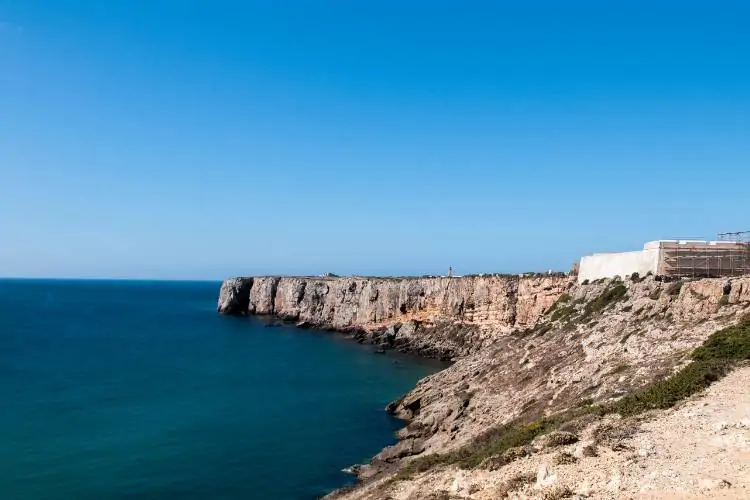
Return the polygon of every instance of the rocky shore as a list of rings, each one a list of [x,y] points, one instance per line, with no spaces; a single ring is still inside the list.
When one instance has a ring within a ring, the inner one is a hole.
[[[589,405],[605,405],[627,398],[691,365],[691,353],[720,329],[745,321],[750,310],[750,278],[683,280],[669,283],[650,278],[604,280],[580,286],[567,277],[493,277],[388,279],[344,278],[242,278],[226,281],[222,287],[218,310],[231,314],[263,314],[311,326],[354,332],[358,339],[433,356],[452,357],[455,362],[448,368],[424,379],[411,391],[388,406],[387,411],[409,422],[398,434],[399,442],[378,454],[371,462],[355,468],[361,481],[356,488],[331,494],[332,498],[393,499],[452,498],[626,498],[620,465],[595,459],[599,456],[620,456],[625,438],[611,438],[638,426],[629,419],[592,413],[581,421],[565,422],[571,449],[553,456],[549,446],[537,443],[504,451],[503,443],[517,438],[514,433],[534,435],[556,429],[546,419]],[[746,484],[749,472],[743,469],[710,484]],[[605,482],[577,484],[598,469]],[[591,442],[593,453],[574,450],[573,442]],[[539,477],[520,480],[515,476],[532,467]],[[741,445],[750,448],[747,435]]]

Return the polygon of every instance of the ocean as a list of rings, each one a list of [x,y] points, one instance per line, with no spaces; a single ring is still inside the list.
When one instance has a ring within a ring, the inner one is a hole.
[[[290,328],[269,328],[259,319],[219,316],[215,311],[220,283],[195,282],[0,280],[0,500],[79,499],[314,499],[353,480],[340,469],[364,461],[395,440],[394,433],[402,424],[382,411],[386,404],[410,389],[421,378],[442,368],[439,364],[397,354],[377,355],[372,346],[360,345],[335,334]]]

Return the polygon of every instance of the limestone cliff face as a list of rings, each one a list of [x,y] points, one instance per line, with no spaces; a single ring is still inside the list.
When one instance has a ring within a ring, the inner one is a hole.
[[[447,369],[423,379],[414,389],[390,405],[387,411],[410,422],[398,432],[399,443],[383,450],[371,462],[358,469],[359,477],[367,482],[352,492],[333,496],[347,499],[426,498],[441,484],[451,484],[457,472],[455,468],[419,491],[401,495],[408,487],[387,482],[393,468],[402,466],[414,456],[452,451],[494,427],[518,419],[533,420],[543,415],[574,407],[584,400],[603,401],[630,393],[656,379],[667,376],[690,361],[689,353],[713,333],[750,315],[750,277],[691,280],[667,283],[649,277],[638,281],[605,280],[588,285],[573,285],[548,313],[541,316],[532,328],[518,329],[475,352],[461,358]],[[488,487],[487,496],[475,495],[470,498],[500,498]],[[619,289],[623,294],[611,293]]]
[[[474,351],[511,329],[532,325],[574,282],[565,276],[518,277],[514,276],[479,276],[447,278],[365,278],[355,277],[333,278],[277,277],[235,278],[225,281],[221,289],[218,307],[219,312],[230,314],[268,315],[311,326],[352,332],[361,340],[438,357],[449,357]]]

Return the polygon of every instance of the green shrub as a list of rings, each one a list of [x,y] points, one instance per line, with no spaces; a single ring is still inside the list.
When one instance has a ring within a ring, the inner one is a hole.
[[[487,458],[501,455],[509,449],[529,444],[535,437],[553,431],[556,426],[556,421],[547,418],[527,424],[513,423],[491,428],[463,447],[453,452],[444,454],[434,454],[416,458],[400,470],[396,477],[398,479],[407,479],[418,473],[424,472],[440,465],[456,465],[465,469],[475,468]]]
[[[534,330],[534,332],[537,336],[541,336],[545,334],[551,330],[552,329],[552,325],[548,323],[545,324],[537,326]]]
[[[452,463],[452,454],[431,454],[419,457],[409,462],[402,468],[399,471],[395,478],[397,480],[409,479],[415,474],[427,471],[439,465],[447,465]]]
[[[572,305],[556,309],[551,316],[551,321],[555,321],[565,319],[572,315],[575,311],[575,307]]]
[[[585,302],[585,298],[579,298],[574,300],[566,306],[557,308],[553,311],[551,317],[551,321],[566,320],[572,316],[578,313],[576,306]]]
[[[521,489],[526,485],[533,484],[536,478],[535,474],[526,472],[528,473],[518,473],[502,483],[496,488],[494,492],[497,498],[506,498],[512,492]]]
[[[614,286],[606,289],[596,298],[585,305],[582,317],[581,319],[584,320],[601,311],[607,307],[625,298],[627,294],[627,289],[624,284],[619,283]]]
[[[553,329],[553,325],[549,323],[537,323],[535,326],[523,329],[516,330],[510,333],[514,336],[520,338],[525,338],[533,335],[537,336],[541,336]]]
[[[589,285],[590,283],[589,279],[586,279],[580,284],[585,285]]]
[[[567,485],[557,484],[542,491],[541,500],[561,500],[567,498],[574,497],[574,492]]]
[[[429,495],[426,499],[427,500],[451,500],[452,497],[449,492],[445,490],[441,490],[441,491],[434,492]]]
[[[576,404],[576,407],[585,407],[590,406],[594,404],[594,402],[593,398],[585,398],[581,400]]]
[[[638,272],[633,272],[630,277],[631,281],[632,281],[635,283],[637,283],[641,281],[641,280],[640,276]]]
[[[713,382],[723,377],[738,362],[750,360],[750,321],[744,320],[739,325],[727,327],[714,333],[699,347],[694,350],[691,355],[692,362],[671,377],[650,384],[636,393],[625,397],[605,408],[607,413],[619,413],[625,416],[640,413],[647,410],[667,408],[707,387]]]
[[[564,293],[559,296],[559,297],[550,307],[546,312],[547,314],[551,313],[557,309],[557,308],[570,301],[571,297],[568,293]]]
[[[726,374],[727,365],[723,363],[691,363],[674,375],[666,379],[650,385],[634,394],[625,397],[605,408],[607,413],[618,413],[624,416],[634,415],[648,410],[669,408],[678,402],[700,391]]]
[[[691,356],[694,361],[721,361],[736,362],[750,359],[750,319],[744,318],[742,322],[738,325],[725,328],[711,335],[701,346],[694,350]]]
[[[492,429],[477,438],[468,445],[456,451],[453,458],[458,465],[463,468],[472,468],[477,466],[485,459],[492,456],[499,455],[511,448],[522,446],[530,443],[535,437],[552,431],[555,427],[554,422],[544,419],[527,424],[510,425]]]
[[[722,295],[718,303],[719,308],[726,306],[729,302],[729,298],[728,295]]]

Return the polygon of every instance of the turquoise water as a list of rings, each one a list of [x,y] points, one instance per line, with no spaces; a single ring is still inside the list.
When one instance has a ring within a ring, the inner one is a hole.
[[[410,358],[373,354],[373,349],[331,334],[288,328],[267,328],[258,320],[220,316],[214,312],[220,283],[80,281],[26,281],[0,280],[0,476],[0,499],[75,499],[313,499],[351,480],[340,469],[369,457],[394,440],[393,432],[401,425],[383,411],[384,406],[440,366]]]

